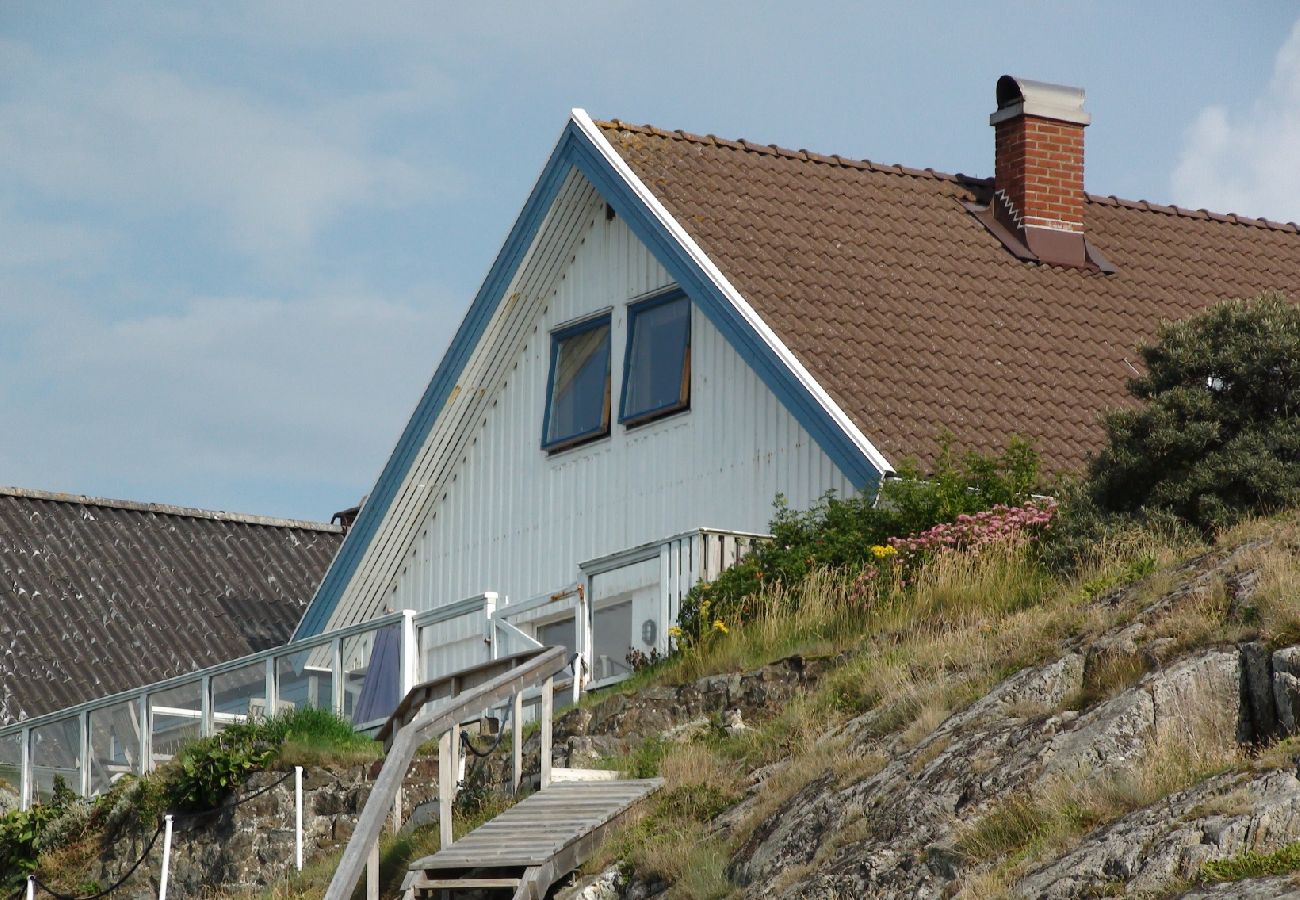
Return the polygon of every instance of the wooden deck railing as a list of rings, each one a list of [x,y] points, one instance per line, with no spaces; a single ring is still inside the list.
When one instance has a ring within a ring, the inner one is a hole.
[[[482,710],[512,701],[512,725],[515,748],[521,747],[520,700],[523,691],[541,684],[541,779],[543,788],[549,781],[554,676],[568,665],[567,651],[561,646],[499,659],[474,670],[487,681],[453,696],[438,697],[437,684],[448,678],[466,676],[464,672],[413,687],[382,731],[389,751],[325,895],[325,900],[348,900],[364,869],[369,868],[368,897],[378,898],[378,841],[383,824],[393,807],[417,749],[431,738],[439,738],[439,817],[443,847],[451,844],[451,801],[455,788],[456,766],[454,756],[458,749],[452,739],[463,721]],[[492,676],[493,664],[503,669]]]

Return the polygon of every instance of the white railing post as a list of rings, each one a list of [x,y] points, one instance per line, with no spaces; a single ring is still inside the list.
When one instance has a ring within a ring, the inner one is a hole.
[[[335,638],[331,643],[332,691],[332,708],[335,714],[342,716],[344,712],[344,695],[342,649],[342,638]]]
[[[171,813],[164,815],[164,839],[159,887],[159,900],[166,900],[168,887],[170,857],[173,826],[173,817]]]
[[[297,871],[301,872],[303,867],[303,766],[295,766],[295,866]]]
[[[89,710],[83,709],[79,715],[80,771],[80,779],[79,792],[82,797],[89,797],[91,792],[91,777],[90,754],[91,748],[89,714]]]
[[[399,698],[404,698],[407,694],[420,680],[420,667],[418,634],[414,619],[417,614],[414,610],[402,609],[400,652],[400,664],[401,680],[399,687]]]
[[[666,655],[670,649],[670,639],[668,630],[675,623],[672,609],[673,603],[673,592],[669,577],[669,543],[660,546],[659,556],[660,598],[660,628],[657,644],[661,652]]]
[[[452,801],[455,790],[455,777],[453,758],[451,748],[451,730],[447,729],[438,739],[438,790],[440,847],[445,849],[453,843],[452,817]]]
[[[213,709],[211,682],[211,674],[203,676],[200,680],[201,697],[200,704],[200,736],[205,737],[210,736],[215,733],[215,720]]]
[[[542,686],[540,718],[541,731],[540,736],[541,741],[540,752],[540,780],[539,789],[544,789],[549,786],[551,778],[552,760],[552,721],[554,676],[548,676]]]
[[[276,680],[276,656],[268,656],[265,661],[265,691],[264,714],[268,718],[277,714]]]
[[[20,762],[21,769],[20,786],[20,808],[25,811],[30,808],[34,794],[34,774],[32,762],[31,741],[32,737],[30,728],[24,728],[21,733]]]
[[[25,900],[35,900],[36,895],[35,888],[35,876],[30,874],[27,878]]]
[[[140,774],[146,774],[153,770],[151,731],[152,727],[152,719],[148,692],[142,692],[140,696],[140,713],[139,717],[140,725]]]
[[[485,592],[483,596],[484,602],[485,641],[489,646],[489,658],[493,660],[499,658],[499,649],[497,631],[494,620],[495,615],[498,608],[499,596],[497,592]]]

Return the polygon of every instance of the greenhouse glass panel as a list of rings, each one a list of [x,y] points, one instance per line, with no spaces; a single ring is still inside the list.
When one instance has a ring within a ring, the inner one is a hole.
[[[89,712],[90,746],[91,794],[103,793],[124,774],[140,772],[139,762],[140,742],[139,701],[125,701],[110,706],[94,709]]]

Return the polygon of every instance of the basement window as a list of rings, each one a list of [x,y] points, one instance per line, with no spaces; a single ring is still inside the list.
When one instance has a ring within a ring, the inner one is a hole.
[[[691,303],[679,290],[629,306],[628,315],[628,335],[619,421],[631,427],[690,407],[690,377]]]
[[[547,404],[543,427],[543,450],[556,451],[608,435],[610,427],[610,315],[606,313],[562,328],[552,333],[550,369],[547,388]]]

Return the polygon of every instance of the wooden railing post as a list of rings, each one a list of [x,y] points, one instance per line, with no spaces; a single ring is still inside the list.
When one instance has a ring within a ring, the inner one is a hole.
[[[452,817],[452,799],[454,794],[456,778],[453,768],[452,742],[452,733],[449,729],[439,736],[438,751],[438,787],[440,847],[445,848],[453,843]]]
[[[518,794],[521,788],[522,774],[523,732],[523,694],[521,690],[514,694],[512,700],[511,722],[512,734],[512,794]]]
[[[379,845],[377,837],[371,846],[367,862],[367,883],[366,896],[367,900],[379,900],[380,872]]]
[[[540,716],[541,720],[540,775],[540,790],[548,787],[551,779],[552,759],[552,723],[554,676],[550,676],[545,679],[542,687]]]

